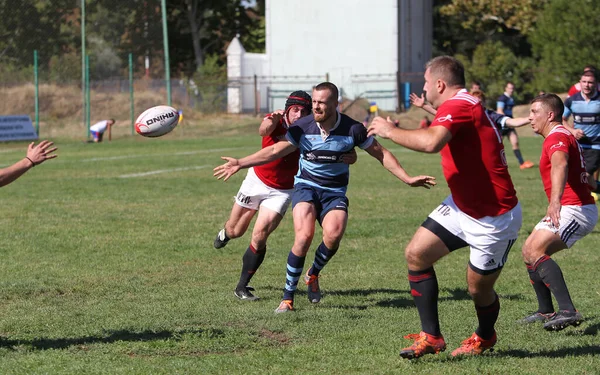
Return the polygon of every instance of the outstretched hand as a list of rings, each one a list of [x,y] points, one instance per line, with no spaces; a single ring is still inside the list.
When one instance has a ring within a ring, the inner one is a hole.
[[[368,129],[368,136],[373,136],[377,135],[383,138],[389,138],[392,132],[396,127],[394,123],[389,116],[385,119],[379,116],[378,116],[373,119]]]
[[[228,161],[221,165],[214,168],[213,171],[214,171],[213,176],[219,179],[223,179],[223,181],[227,181],[230,177],[240,170],[239,162],[237,159],[229,157],[221,157],[221,159]]]
[[[416,93],[411,93],[409,97],[410,99],[411,104],[417,107],[422,108],[424,108],[423,107],[425,103],[425,99],[423,93],[420,97],[415,94]]]
[[[31,142],[28,147],[27,153],[27,157],[34,165],[38,165],[49,159],[55,158],[59,155],[53,153],[57,150],[57,147],[51,147],[54,145],[53,142],[46,140],[42,140],[38,145],[34,145],[34,142]]]
[[[423,188],[429,189],[437,184],[435,180],[435,177],[430,176],[420,175],[421,176],[410,177],[406,182],[409,186],[414,187],[425,187]]]

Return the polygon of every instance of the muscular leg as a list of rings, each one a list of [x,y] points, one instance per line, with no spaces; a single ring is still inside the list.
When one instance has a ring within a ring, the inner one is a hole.
[[[228,238],[233,239],[240,237],[246,232],[252,219],[257,211],[240,206],[236,203],[234,203],[228,220],[225,225],[225,233]]]
[[[488,275],[483,275],[476,272],[469,266],[467,273],[468,290],[474,301],[479,323],[476,334],[483,339],[488,340],[494,336],[494,326],[498,318],[500,306],[498,298],[494,290],[494,285],[501,272],[500,270]]]
[[[322,222],[323,234],[323,239],[316,252],[313,264],[308,273],[309,276],[313,275],[318,276],[321,270],[336,253],[338,249],[347,225],[348,215],[346,211],[340,210],[332,210],[327,212]]]
[[[421,322],[422,331],[434,336],[441,336],[438,313],[438,301],[439,291],[438,284],[433,265],[438,260],[449,253],[449,249],[439,237],[429,230],[423,227],[419,227],[405,250],[405,255],[408,266],[408,277],[412,295],[418,311]]]
[[[253,229],[251,242],[242,259],[243,263],[240,278],[236,289],[245,288],[248,284],[255,273],[263,262],[266,252],[266,243],[269,236],[278,226],[282,219],[282,215],[267,208],[261,206]]]
[[[568,289],[560,268],[549,256],[563,249],[567,248],[566,244],[560,239],[559,235],[547,230],[534,230],[525,243],[522,250],[523,257],[526,263],[532,267],[533,272],[536,272],[555,297],[559,306],[559,310],[570,311],[575,311]]]
[[[286,272],[286,282],[284,292],[283,300],[293,300],[299,279],[302,274],[305,261],[305,257],[309,249],[311,243],[314,236],[316,216],[316,210],[314,206],[311,202],[298,202],[293,209],[293,216],[295,236],[293,247],[288,256]]]

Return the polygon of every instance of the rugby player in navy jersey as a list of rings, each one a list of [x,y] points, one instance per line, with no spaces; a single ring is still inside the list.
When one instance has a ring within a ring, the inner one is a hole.
[[[369,137],[363,124],[337,111],[338,88],[328,81],[314,87],[312,94],[312,115],[301,118],[288,131],[286,135],[287,142],[280,142],[241,159],[222,157],[226,163],[214,169],[214,174],[217,178],[226,180],[241,169],[263,164],[291,153],[299,148],[301,154],[298,173],[295,178],[292,198],[293,218],[295,234],[294,244],[289,254],[286,269],[286,279],[282,301],[275,312],[281,313],[293,310],[294,297],[298,282],[302,275],[306,257],[314,235],[316,220],[320,223],[323,229],[323,238],[316,251],[314,262],[303,278],[308,287],[308,298],[311,303],[318,303],[322,299],[318,279],[321,270],[337,252],[347,224],[349,203],[346,193],[349,177],[349,166],[339,160],[342,155],[357,146],[381,162],[384,167],[400,180],[411,186],[421,186],[426,188],[435,185],[435,177],[421,175],[414,177],[409,176],[392,153],[381,145],[373,137]]]
[[[500,310],[500,303],[494,287],[521,227],[522,213],[508,169],[501,134],[486,114],[478,99],[467,93],[465,88],[464,66],[456,59],[449,56],[438,56],[426,64],[424,91],[426,99],[438,111],[429,128],[410,130],[399,128],[391,121],[376,116],[368,130],[368,134],[381,136],[412,150],[429,153],[440,152],[442,168],[451,193],[428,217],[417,230],[405,251],[410,289],[420,317],[421,333],[404,336],[415,341],[412,345],[401,350],[400,357],[411,359],[446,350],[446,343],[441,331],[438,313],[439,288],[434,265],[439,259],[460,248],[470,246],[470,256],[467,271],[468,290],[474,302],[479,325],[473,334],[452,352],[452,356],[481,354],[495,345],[497,340],[495,326]]]

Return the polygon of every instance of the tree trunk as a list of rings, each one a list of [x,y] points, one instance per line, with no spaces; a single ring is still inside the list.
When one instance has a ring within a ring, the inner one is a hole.
[[[193,48],[195,59],[196,67],[197,71],[203,64],[204,57],[200,39],[199,31],[200,27],[199,23],[197,19],[198,7],[199,0],[186,0],[187,8],[187,15],[190,27],[192,38]]]

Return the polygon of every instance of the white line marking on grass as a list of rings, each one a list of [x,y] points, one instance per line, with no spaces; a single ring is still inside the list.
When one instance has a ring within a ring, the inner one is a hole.
[[[210,149],[204,150],[188,151],[172,153],[161,153],[151,154],[150,157],[163,156],[174,156],[191,155],[207,153],[223,152],[242,149],[246,147],[241,147],[239,148],[232,148]],[[147,158],[150,156],[146,154],[136,154],[132,155],[128,155],[105,157],[100,157],[84,159],[80,160],[83,162],[91,162],[111,160],[129,159],[138,158]]]
[[[200,165],[202,166],[197,166],[177,168],[169,169],[157,170],[139,173],[129,174],[119,176],[119,178],[129,178],[142,177],[159,174],[165,173],[180,172],[178,171],[196,170],[203,169],[211,166],[207,165]]]

